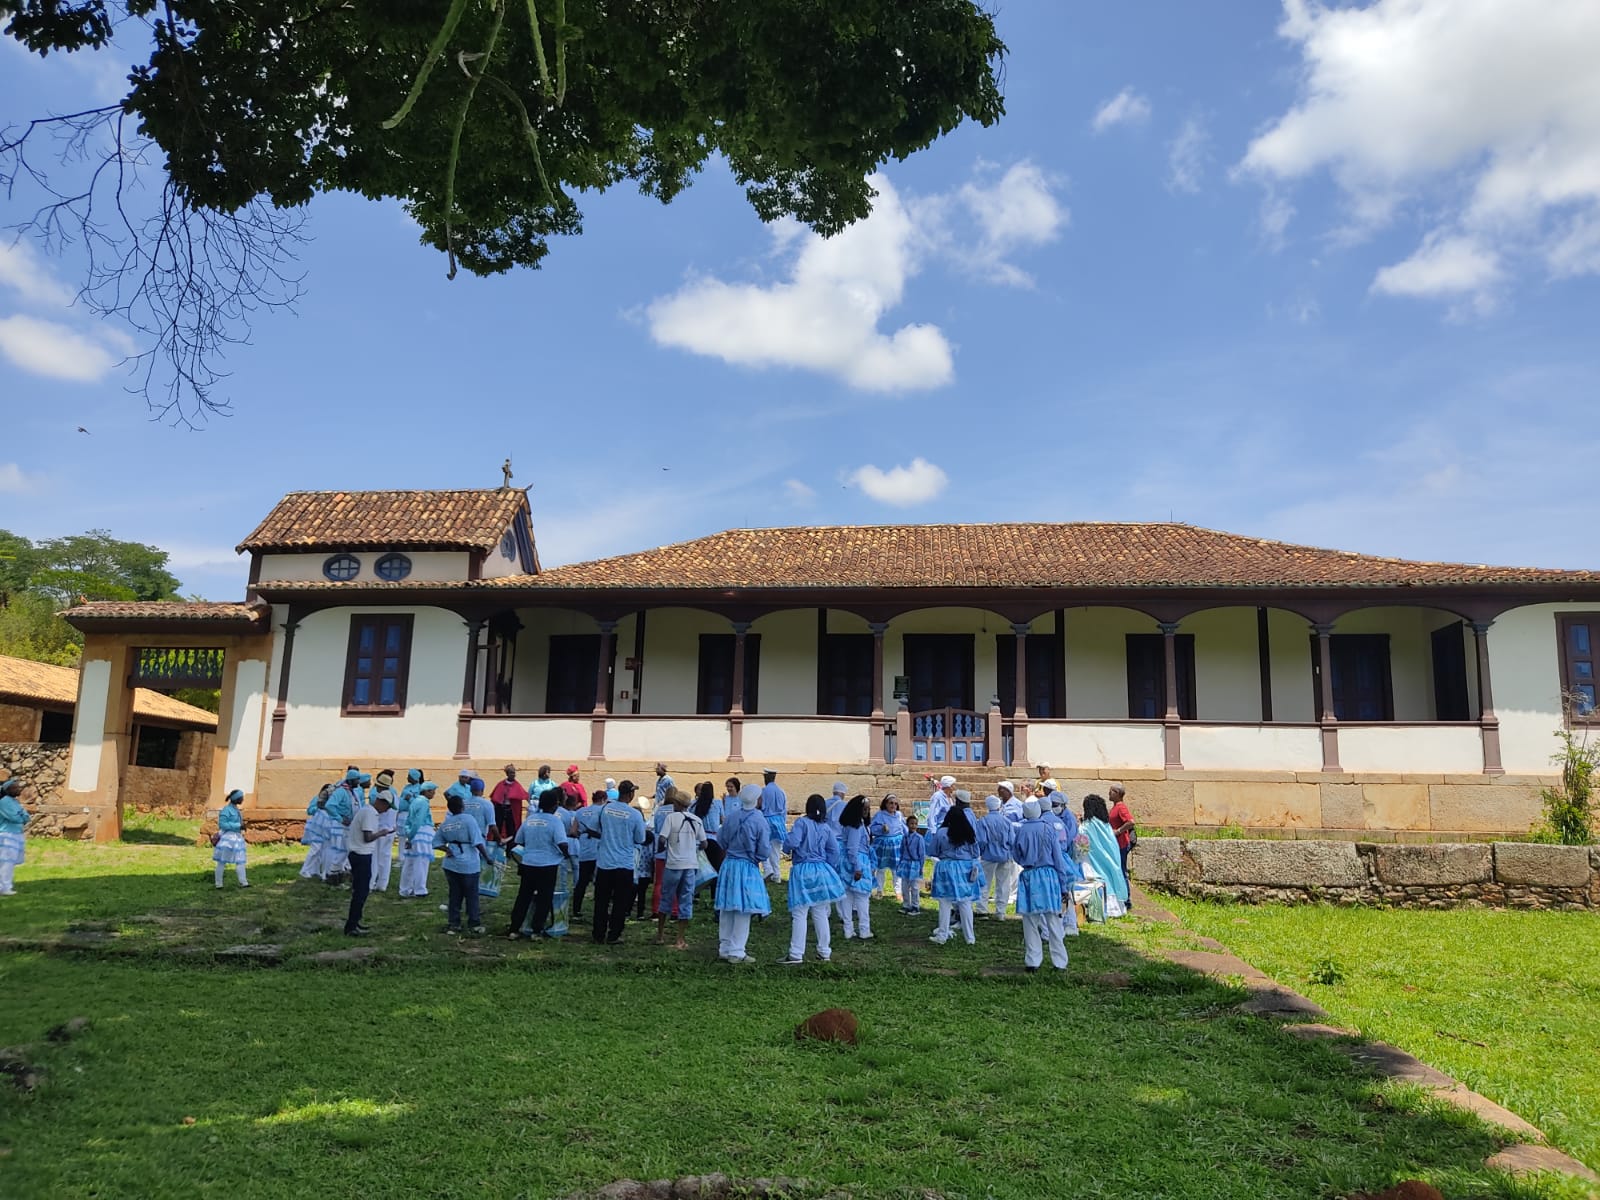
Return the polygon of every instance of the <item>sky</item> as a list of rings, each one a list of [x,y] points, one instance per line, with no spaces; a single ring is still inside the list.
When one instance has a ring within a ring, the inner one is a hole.
[[[79,260],[0,239],[0,526],[38,539],[96,528],[166,549],[186,592],[217,600],[242,596],[247,566],[232,549],[287,490],[496,487],[504,457],[529,493],[539,554],[546,566],[649,548],[734,527],[915,522],[1173,520],[1262,537],[1414,559],[1600,568],[1585,505],[1600,446],[1600,72],[1600,5],[1557,0],[1395,0],[1350,4],[1011,1],[998,9],[1007,114],[994,128],[967,125],[879,176],[873,216],[827,241],[794,224],[762,225],[726,172],[715,165],[667,207],[624,188],[582,198],[584,234],[558,241],[541,270],[453,280],[398,204],[322,196],[310,206],[298,311],[261,314],[223,363],[233,414],[192,430],[153,420],[120,364],[135,341],[72,302]],[[0,46],[0,124],[115,96],[115,61],[30,58],[7,39]],[[17,195],[0,201],[0,225],[27,216]]]

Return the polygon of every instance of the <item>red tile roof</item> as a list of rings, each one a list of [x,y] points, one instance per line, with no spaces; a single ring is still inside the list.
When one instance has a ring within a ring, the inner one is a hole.
[[[1326,588],[1436,586],[1506,586],[1573,583],[1600,586],[1600,572],[1422,562],[1308,547],[1172,523],[1080,523],[1060,523],[807,527],[733,530],[648,551],[547,569],[535,576],[508,576],[471,583],[403,584],[262,582],[262,591],[498,589],[628,589],[1055,588]]]
[[[0,699],[33,707],[75,708],[80,673],[76,669],[0,655]],[[218,723],[217,715],[147,688],[135,688],[133,695],[133,716],[137,719],[163,721],[197,729],[216,730]]]
[[[238,551],[363,550],[388,548],[493,550],[520,511],[526,504],[525,489],[502,488],[446,491],[414,490],[293,492],[285,496],[251,534],[238,545]]]
[[[229,624],[264,621],[270,613],[268,605],[239,602],[170,601],[99,601],[80,604],[60,614],[76,626],[85,622],[108,621],[149,621],[193,623],[222,623]]]

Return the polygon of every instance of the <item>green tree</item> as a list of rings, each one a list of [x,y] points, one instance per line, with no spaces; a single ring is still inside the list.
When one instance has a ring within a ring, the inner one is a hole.
[[[0,609],[0,654],[64,666],[76,666],[81,654],[82,635],[57,615],[54,604],[44,596],[28,593],[14,595]]]
[[[31,552],[32,566],[26,590],[50,598],[64,608],[80,600],[177,600],[179,580],[166,569],[168,554],[154,546],[114,539],[107,530],[91,530],[83,534],[49,539],[34,544]]]
[[[38,53],[107,48],[113,30],[150,29],[121,103],[13,127],[0,141],[0,183],[34,180],[43,170],[28,154],[55,134],[118,165],[80,188],[57,188],[33,223],[36,233],[70,229],[119,265],[89,278],[86,297],[103,312],[119,313],[154,337],[178,388],[205,402],[210,357],[254,305],[290,302],[298,290],[283,266],[297,234],[297,210],[322,191],[399,199],[455,269],[484,275],[541,262],[551,237],[582,231],[576,195],[626,184],[669,202],[714,155],[724,159],[763,220],[789,215],[828,235],[869,213],[872,172],[889,159],[903,159],[969,119],[992,124],[1004,111],[997,72],[1005,50],[990,15],[974,0],[402,0],[355,4],[297,0],[0,0],[5,33]],[[138,139],[154,141],[167,177],[153,226],[102,224],[106,188],[120,196]]]

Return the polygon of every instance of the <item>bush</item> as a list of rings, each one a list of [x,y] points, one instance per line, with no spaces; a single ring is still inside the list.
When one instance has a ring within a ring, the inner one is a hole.
[[[1535,840],[1568,845],[1587,845],[1596,841],[1594,831],[1596,774],[1600,767],[1600,747],[1589,745],[1586,733],[1580,738],[1569,728],[1555,733],[1562,747],[1551,759],[1560,767],[1560,783],[1540,789],[1545,811],[1544,824],[1535,831]]]

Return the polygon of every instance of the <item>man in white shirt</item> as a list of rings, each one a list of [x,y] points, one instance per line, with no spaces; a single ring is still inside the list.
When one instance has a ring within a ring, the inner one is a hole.
[[[689,811],[690,794],[674,787],[665,796],[672,806],[672,812],[666,816],[660,829],[659,840],[665,851],[657,903],[658,927],[656,944],[664,944],[667,918],[675,912],[678,921],[676,949],[687,949],[686,932],[692,915],[695,884],[699,868],[699,854],[707,843],[702,820]]]
[[[392,834],[392,826],[386,826],[386,815],[389,810],[389,795],[380,791],[374,794],[371,803],[357,808],[347,829],[352,891],[344,932],[348,936],[365,936],[371,931],[360,922],[371,886],[374,856],[377,842],[388,834]]]
[[[938,782],[930,798],[927,829],[930,836],[941,827],[945,816],[953,803],[950,793],[957,783],[955,776],[945,775]]]

